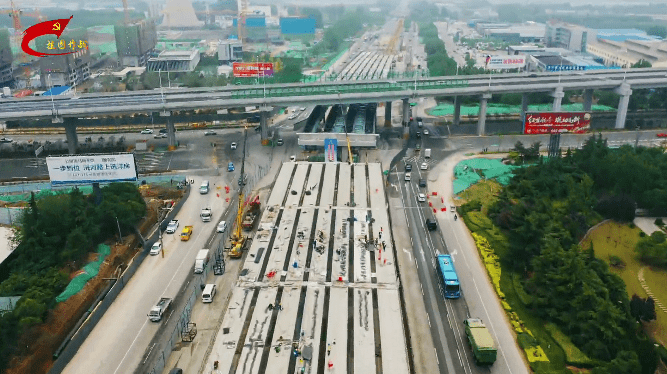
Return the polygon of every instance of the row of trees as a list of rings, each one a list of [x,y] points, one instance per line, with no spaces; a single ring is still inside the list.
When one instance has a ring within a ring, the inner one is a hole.
[[[632,307],[621,278],[611,272],[605,262],[594,257],[593,248],[584,251],[577,245],[589,228],[603,218],[634,218],[635,204],[655,211],[667,209],[667,189],[665,185],[667,158],[660,149],[634,148],[627,146],[611,150],[601,137],[592,137],[587,140],[582,149],[567,153],[564,157],[517,170],[511,182],[501,193],[498,201],[489,208],[489,215],[509,238],[508,254],[502,257],[503,264],[524,275],[525,290],[533,297],[528,307],[543,319],[557,324],[584,353],[601,362],[592,373],[653,373],[657,364],[657,355],[652,344],[636,325],[637,317],[645,320],[651,316],[635,301]],[[517,144],[516,152],[527,155],[533,150]]]
[[[457,68],[457,64],[455,60],[448,56],[444,42],[439,38],[437,28],[434,23],[421,23],[419,26],[419,36],[422,37],[427,57],[427,65],[431,76],[465,75],[482,74],[487,74],[486,70],[474,67],[474,60],[471,64],[470,60],[467,65]]]
[[[97,244],[116,234],[118,225],[124,230],[134,227],[145,214],[145,203],[136,186],[130,183],[113,183],[101,188],[102,202],[98,206],[94,202],[92,196],[85,196],[76,188],[68,194],[52,196],[36,201],[33,195],[26,210],[20,219],[20,224],[15,230],[18,247],[2,266],[2,274],[4,278],[0,284],[0,296],[21,296],[14,310],[0,315],[0,371],[4,371],[12,355],[23,353],[24,344],[19,344],[21,334],[26,334],[31,327],[44,321],[48,311],[56,305],[55,297],[63,291],[69,280],[69,273],[78,270],[87,253]]]

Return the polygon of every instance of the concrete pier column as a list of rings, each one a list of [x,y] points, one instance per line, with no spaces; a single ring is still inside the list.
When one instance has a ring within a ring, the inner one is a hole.
[[[480,103],[478,121],[478,136],[482,136],[485,135],[485,126],[487,110],[487,102],[492,96],[489,92],[481,95]]]
[[[460,114],[461,102],[462,100],[458,97],[460,96],[455,96],[454,99],[454,112],[453,117],[454,115],[453,121],[453,125],[457,127],[460,123]]]
[[[619,102],[618,106],[616,122],[615,127],[617,129],[621,129],[625,128],[625,124],[626,120],[629,101],[632,90],[630,89],[630,85],[626,83],[622,83],[620,87],[616,88],[614,91],[621,96]]]
[[[387,101],[385,104],[385,126],[387,127],[391,127],[392,107],[392,103],[391,101]]]
[[[175,132],[176,132],[174,123],[168,119],[167,120],[166,124],[168,144],[170,149],[174,149],[176,147],[176,143]]]
[[[563,88],[562,87],[558,87],[550,95],[554,98],[553,103],[553,107],[552,111],[556,112],[561,110],[562,99],[564,96]]]
[[[522,94],[521,111],[522,129],[522,133],[526,132],[525,131],[525,125],[526,113],[528,109],[528,96],[527,92]]]
[[[402,99],[402,111],[403,135],[404,139],[408,139],[409,137],[409,111],[410,113],[409,99],[405,98],[406,99]]]
[[[77,154],[78,146],[78,136],[76,131],[76,127],[77,119],[73,118],[64,118],[64,124],[68,149],[68,153],[72,155]]]
[[[268,121],[269,113],[272,109],[272,107],[261,107],[260,110],[260,124],[261,144],[266,145],[268,141]]]
[[[583,101],[583,110],[586,111],[591,111],[592,107],[593,91],[595,90],[591,89],[586,89],[584,90]]]
[[[402,110],[403,124],[404,128],[409,126],[409,113],[410,111],[409,100],[408,98],[404,98],[403,100],[402,98]]]

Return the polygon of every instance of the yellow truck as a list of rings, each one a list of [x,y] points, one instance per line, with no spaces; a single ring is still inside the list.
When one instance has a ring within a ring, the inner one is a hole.
[[[183,241],[187,241],[189,240],[192,233],[193,227],[194,226],[185,226],[180,236],[182,242]]]

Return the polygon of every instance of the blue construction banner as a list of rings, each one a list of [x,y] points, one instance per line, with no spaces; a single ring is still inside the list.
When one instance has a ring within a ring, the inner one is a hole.
[[[337,139],[324,139],[324,148],[325,162],[338,162],[337,157]]]

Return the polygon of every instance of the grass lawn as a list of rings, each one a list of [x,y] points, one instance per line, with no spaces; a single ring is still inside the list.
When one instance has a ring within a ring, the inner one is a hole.
[[[480,180],[479,182],[471,186],[459,194],[460,199],[455,200],[455,204],[459,206],[471,201],[476,200],[482,202],[485,207],[493,203],[498,199],[497,195],[501,192],[502,186],[497,182],[493,180]]]
[[[640,228],[631,228],[627,225],[611,222],[606,222],[591,232],[581,245],[587,249],[592,241],[595,255],[609,264],[609,255],[619,256],[626,265],[623,269],[611,267],[612,272],[620,276],[626,284],[626,289],[629,297],[636,294],[644,298],[648,297],[638,280],[637,275],[640,269],[645,266],[636,258],[634,248],[639,238]],[[647,266],[644,271],[644,276],[646,283],[653,293],[655,297],[663,303],[667,303],[667,272],[659,269],[652,269]],[[657,320],[648,324],[647,329],[657,341],[664,345],[667,341],[667,314],[661,311],[656,305]]]

